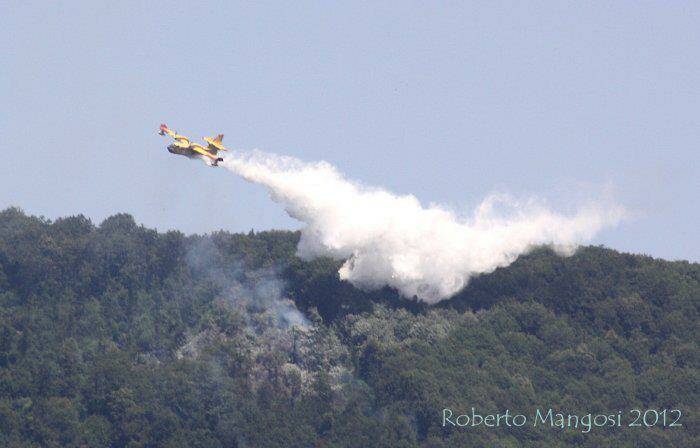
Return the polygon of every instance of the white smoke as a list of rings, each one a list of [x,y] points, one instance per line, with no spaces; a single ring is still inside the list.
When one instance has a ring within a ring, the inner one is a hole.
[[[332,166],[326,162],[304,163],[296,159],[256,151],[246,154],[228,157],[220,164],[249,181],[264,185],[269,191],[273,200],[284,205],[289,216],[305,223],[297,250],[300,257],[307,260],[321,255],[346,260],[339,272],[340,277],[361,288],[374,289],[388,284],[407,297],[416,296],[425,302],[434,303],[453,295],[465,286],[472,275],[489,272],[511,263],[520,255],[539,245],[550,245],[561,254],[570,255],[580,243],[590,240],[603,226],[616,224],[622,217],[624,209],[614,204],[590,205],[569,216],[553,213],[533,199],[521,203],[503,195],[488,197],[475,211],[471,217],[460,218],[450,211],[437,205],[425,207],[412,195],[399,196],[381,189],[365,187],[346,179]]]
[[[246,270],[243,261],[222,262],[222,256],[218,249],[210,238],[201,238],[189,246],[186,255],[186,262],[195,275],[203,276],[222,289],[223,297],[228,300],[233,307],[239,310],[251,326],[254,320],[259,323],[264,322],[266,326],[273,326],[283,329],[308,326],[309,322],[297,308],[292,300],[284,296],[284,284],[275,268]]]

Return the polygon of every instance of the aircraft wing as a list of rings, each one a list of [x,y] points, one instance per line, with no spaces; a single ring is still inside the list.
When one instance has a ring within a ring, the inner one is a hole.
[[[184,148],[189,148],[191,145],[189,139],[183,136],[176,135],[172,135],[172,136],[175,140],[174,145]]]
[[[208,152],[205,148],[199,145],[195,144],[194,144],[190,146],[190,149],[204,156],[212,159],[216,161],[217,157]]]
[[[159,134],[162,135],[167,135],[174,138],[176,134],[176,133],[171,130],[171,128],[170,130],[166,124],[161,124],[159,128]]]

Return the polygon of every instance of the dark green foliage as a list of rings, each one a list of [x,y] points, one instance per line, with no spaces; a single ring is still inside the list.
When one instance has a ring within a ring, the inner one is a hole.
[[[294,256],[299,233],[278,231],[243,234],[218,232],[206,237],[157,232],[136,224],[130,215],[114,215],[97,226],[81,215],[51,222],[10,209],[0,212],[0,447],[315,447],[582,446],[698,446],[700,413],[700,266],[589,247],[566,259],[542,248],[491,274],[475,278],[461,294],[434,307],[399,298],[394,290],[363,292],[337,278],[339,262],[327,259],[305,262]],[[594,429],[591,433],[547,428],[442,428],[442,408],[468,412],[472,406],[488,414],[508,409],[525,413],[549,407],[573,413],[613,412],[635,408],[677,408],[684,411],[683,428]],[[261,276],[255,272],[275,273],[284,280],[285,292],[312,323],[306,328],[280,328],[269,312],[241,309],[227,282],[237,276]]]

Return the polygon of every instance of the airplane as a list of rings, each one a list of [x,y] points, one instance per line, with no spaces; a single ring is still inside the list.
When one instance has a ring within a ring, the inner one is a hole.
[[[168,151],[174,154],[183,155],[189,158],[201,157],[207,164],[214,167],[219,165],[217,163],[223,161],[223,158],[217,156],[219,151],[229,151],[222,144],[224,134],[218,134],[215,138],[207,137],[202,138],[208,143],[206,147],[200,144],[191,142],[189,138],[178,134],[170,129],[166,124],[161,124],[159,130],[159,135],[168,135],[175,141],[167,147]]]

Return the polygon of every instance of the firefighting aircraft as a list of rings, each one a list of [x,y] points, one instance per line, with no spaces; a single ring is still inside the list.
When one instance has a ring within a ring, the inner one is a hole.
[[[220,151],[229,151],[222,144],[223,134],[219,134],[215,138],[207,137],[202,138],[208,143],[206,147],[199,144],[190,142],[189,138],[178,134],[170,129],[164,124],[160,124],[159,135],[168,135],[175,141],[167,147],[168,151],[174,154],[183,155],[189,158],[194,158],[201,157],[209,166],[218,166],[218,163],[224,160],[216,155]]]

